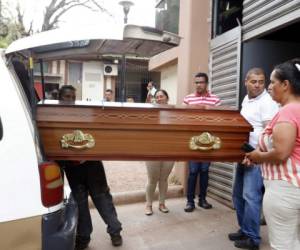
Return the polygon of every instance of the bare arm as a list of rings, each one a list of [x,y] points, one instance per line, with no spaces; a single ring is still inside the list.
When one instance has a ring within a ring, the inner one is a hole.
[[[264,162],[275,163],[280,163],[286,160],[291,154],[294,147],[296,138],[297,130],[291,123],[285,122],[280,123],[276,124],[273,130],[273,149],[268,152],[262,152],[258,149],[250,153],[246,154],[247,158],[248,158],[253,162],[260,163]]]

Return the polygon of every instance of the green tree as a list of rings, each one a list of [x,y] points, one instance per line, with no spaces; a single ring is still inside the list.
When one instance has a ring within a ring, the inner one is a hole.
[[[30,35],[32,32],[32,21],[29,28],[26,31],[23,20],[24,13],[22,13],[19,3],[18,2],[15,8],[15,10],[16,16],[13,15],[11,8],[13,6],[8,6],[6,2],[4,5],[2,0],[0,0],[0,48],[4,48],[8,46],[11,42],[22,37]]]
[[[3,48],[7,46],[7,42],[8,42],[6,38],[9,32],[9,20],[5,17],[4,12],[4,6],[2,0],[0,0],[0,48]]]

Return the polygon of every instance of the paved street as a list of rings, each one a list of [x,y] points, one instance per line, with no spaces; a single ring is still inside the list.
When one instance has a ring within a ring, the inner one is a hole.
[[[114,193],[131,191],[140,190],[145,190],[145,185],[147,181],[147,176],[145,162],[143,161],[103,161],[108,182],[111,192]]]
[[[210,199],[209,200],[215,208],[211,210],[205,210],[198,208],[192,213],[185,213],[183,209],[185,202],[184,198],[167,199],[167,204],[170,210],[170,214],[163,214],[157,210],[157,203],[154,204],[154,214],[148,217],[144,215],[144,203],[140,203],[117,206],[117,211],[120,219],[123,225],[123,234],[124,243],[122,247],[116,248],[121,250],[197,250],[201,249],[206,250],[228,250],[237,249],[233,245],[227,238],[227,234],[236,230],[236,220],[234,211]],[[106,232],[105,226],[95,209],[92,209],[92,214],[94,225],[94,230],[89,250],[108,250],[117,249],[111,245],[109,236]],[[267,238],[267,226],[262,226],[262,240],[261,250],[270,250]]]

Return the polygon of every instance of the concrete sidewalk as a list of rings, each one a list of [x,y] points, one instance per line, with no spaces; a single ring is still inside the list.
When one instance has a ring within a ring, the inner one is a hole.
[[[95,209],[91,209],[94,228],[90,245],[89,250],[111,250],[115,249],[126,250],[231,250],[236,249],[228,239],[227,234],[237,230],[236,216],[234,211],[213,200],[209,199],[215,208],[209,210],[198,208],[192,213],[185,213],[183,210],[185,203],[185,198],[175,198],[166,200],[166,204],[170,210],[170,213],[166,214],[161,213],[157,208],[157,202],[154,203],[154,214],[151,216],[144,216],[144,203],[139,203],[116,206],[119,218],[123,226],[122,236],[124,241],[123,246],[116,248],[111,245],[109,236],[106,232],[106,227],[98,213]],[[263,225],[261,234],[262,238],[261,250],[270,250],[267,237],[267,227]]]
[[[131,191],[124,192],[112,193],[113,199],[115,205],[121,205],[134,203],[145,202],[146,200],[145,195],[146,197],[145,190],[145,189],[141,190]],[[183,187],[180,185],[172,185],[174,186],[169,186],[167,193],[167,197],[170,198],[174,198],[183,197]],[[154,199],[158,199],[158,191],[157,188],[154,194]],[[90,199],[90,207],[94,207],[94,206]]]

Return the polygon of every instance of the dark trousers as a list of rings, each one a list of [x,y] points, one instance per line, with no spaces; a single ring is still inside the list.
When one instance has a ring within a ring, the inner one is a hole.
[[[79,218],[78,217],[77,235],[85,237],[89,237],[93,230],[91,217],[88,202],[88,195],[90,195],[97,210],[107,226],[107,232],[112,235],[119,234],[122,229],[121,224],[118,219],[117,215],[107,183],[106,177],[103,165],[101,161],[85,161],[84,163],[78,164],[72,161],[65,161],[63,164],[67,178],[75,200],[78,204]]]
[[[189,164],[189,172],[187,188],[187,201],[190,205],[194,206],[195,191],[196,187],[197,179],[198,175],[200,175],[199,188],[200,188],[199,199],[200,201],[206,199],[207,190],[208,184],[208,174],[210,163],[208,162],[198,162],[190,161]]]

